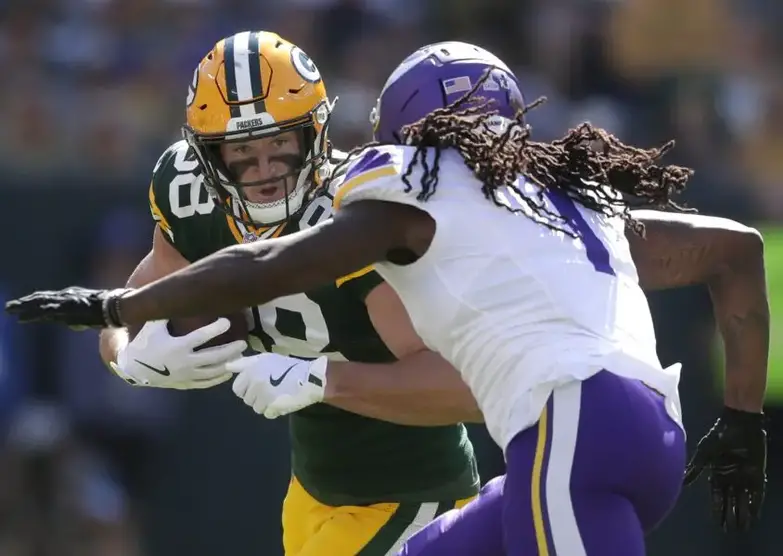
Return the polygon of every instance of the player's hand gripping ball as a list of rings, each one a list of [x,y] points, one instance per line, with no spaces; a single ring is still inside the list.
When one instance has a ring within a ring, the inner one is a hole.
[[[240,357],[247,347],[248,323],[244,314],[238,313],[231,316],[217,319],[201,318],[178,319],[173,321],[154,321],[146,323],[140,330],[130,330],[132,340],[119,352],[116,363],[111,363],[112,371],[131,385],[179,389],[201,389],[208,388],[229,380],[233,374],[225,368],[228,363]]]

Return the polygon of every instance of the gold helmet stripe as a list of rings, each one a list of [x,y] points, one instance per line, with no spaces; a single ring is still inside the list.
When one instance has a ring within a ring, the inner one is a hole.
[[[244,31],[233,36],[231,43],[232,51],[229,59],[228,50],[226,56],[226,71],[227,81],[232,78],[235,86],[233,91],[227,82],[228,91],[235,93],[234,102],[239,103],[239,112],[241,117],[250,117],[265,112],[261,67],[260,66],[259,37],[257,32]],[[233,61],[233,71],[229,71],[229,62]]]

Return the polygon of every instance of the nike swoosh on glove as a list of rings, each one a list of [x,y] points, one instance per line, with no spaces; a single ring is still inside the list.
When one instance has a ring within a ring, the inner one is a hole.
[[[294,412],[322,401],[327,380],[326,373],[328,361],[325,356],[312,360],[305,360],[273,353],[264,353],[235,360],[227,364],[226,368],[237,375],[232,386],[233,392],[257,413],[271,419]]]
[[[227,331],[232,326],[228,319],[222,318],[183,336],[174,337],[170,334],[165,320],[147,322],[132,341],[127,344],[118,355],[116,364],[111,365],[116,374],[131,384],[142,386],[179,389],[183,390],[208,388],[227,381],[234,375],[225,368],[227,363],[240,357],[247,347],[247,342],[240,340],[219,346],[196,350],[200,346]]]

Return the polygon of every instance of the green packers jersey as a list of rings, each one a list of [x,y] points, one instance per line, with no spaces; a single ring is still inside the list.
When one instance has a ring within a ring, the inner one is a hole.
[[[326,505],[355,505],[386,501],[423,502],[466,498],[478,492],[478,478],[475,459],[464,426],[430,427],[406,427],[368,418],[319,403],[290,416],[293,473],[310,494]],[[383,280],[371,269],[366,269],[304,294],[291,295],[252,309],[254,321],[250,342],[252,349],[312,359],[325,354],[332,360],[380,363],[393,361],[394,357],[374,330],[364,303],[365,296]],[[191,263],[229,245],[280,236],[310,227],[332,216],[332,197],[329,190],[315,197],[294,218],[279,226],[256,230],[248,228],[216,207],[206,189],[194,153],[180,140],[163,153],[154,170],[148,198],[152,215],[168,241]]]

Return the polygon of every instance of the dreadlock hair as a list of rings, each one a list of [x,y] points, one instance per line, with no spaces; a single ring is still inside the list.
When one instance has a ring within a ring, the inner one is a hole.
[[[693,170],[678,166],[661,166],[656,162],[675,145],[673,140],[658,148],[646,149],[626,145],[605,130],[584,123],[569,131],[563,138],[550,142],[535,142],[530,140],[531,127],[524,123],[524,115],[545,101],[544,97],[520,109],[501,134],[492,127],[497,115],[486,101],[472,96],[489,76],[488,70],[467,94],[447,107],[435,110],[420,120],[402,129],[402,144],[415,146],[416,150],[402,178],[409,192],[412,188],[409,179],[415,167],[421,163],[422,171],[417,199],[427,201],[437,190],[440,157],[443,150],[450,148],[457,150],[466,165],[482,184],[482,191],[487,199],[513,212],[522,212],[541,224],[574,237],[580,237],[566,223],[564,217],[549,210],[541,199],[546,191],[559,191],[584,206],[607,216],[619,216],[639,235],[644,235],[644,226],[630,215],[631,205],[683,211],[690,211],[671,200],[672,196],[683,191]],[[510,206],[496,194],[501,188],[511,188],[533,213]],[[519,176],[524,176],[542,188],[537,200],[522,193],[517,185]],[[351,153],[376,144],[376,142],[354,149]],[[429,163],[427,153],[428,149],[435,150]]]

